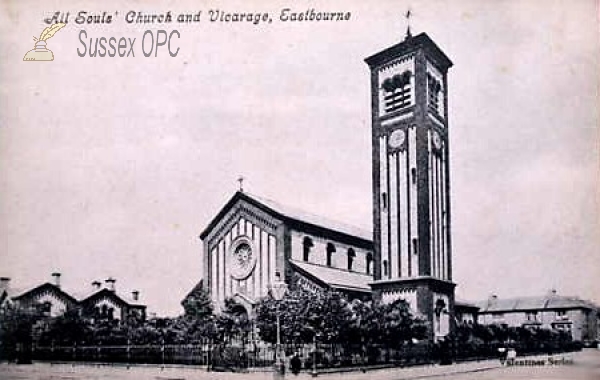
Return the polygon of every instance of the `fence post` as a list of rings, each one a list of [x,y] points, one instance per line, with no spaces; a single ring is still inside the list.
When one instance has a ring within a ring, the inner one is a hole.
[[[318,375],[317,370],[317,360],[316,362],[317,356],[317,333],[313,334],[313,354],[312,373],[312,377],[316,377]]]
[[[206,345],[207,353],[206,351],[207,365],[207,372],[210,372],[211,368],[212,355],[213,347],[213,343],[212,339],[209,339],[207,342],[207,347]]]
[[[77,347],[77,343],[76,340],[73,344],[73,362],[72,366],[74,367],[75,366],[76,356]]]
[[[162,359],[161,371],[164,370],[165,364],[165,343],[164,339],[161,339],[161,361]]]
[[[130,358],[131,360],[130,353],[130,342],[131,344],[129,337],[127,340],[127,346],[126,350],[127,362],[126,368],[129,369],[130,367]]]

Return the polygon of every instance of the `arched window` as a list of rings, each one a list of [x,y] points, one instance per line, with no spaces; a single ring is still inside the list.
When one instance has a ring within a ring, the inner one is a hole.
[[[102,319],[107,319],[108,317],[108,306],[105,304],[101,306],[101,315],[100,315]]]
[[[326,265],[328,266],[332,266],[332,256],[333,254],[336,250],[335,246],[331,243],[328,243],[326,249]]]
[[[371,265],[373,260],[373,256],[371,252],[368,252],[366,256],[366,272],[367,274],[371,274]]]
[[[382,210],[385,212],[387,212],[388,204],[387,193],[383,191],[381,199],[382,201]]]
[[[349,248],[347,254],[347,268],[348,270],[352,270],[353,263],[354,259],[356,256],[355,252],[353,248]]]
[[[387,260],[383,260],[383,275],[387,277],[389,273],[388,262]]]
[[[43,302],[35,305],[36,310],[45,316],[51,316],[52,304],[50,301],[45,301]]]
[[[311,248],[313,247],[313,243],[311,238],[307,237],[304,237],[303,242],[303,261],[309,261],[309,257]]]
[[[397,111],[410,105],[411,103],[411,82],[412,72],[408,70],[401,74],[397,74],[384,80],[382,84],[382,87],[384,91],[384,104],[386,113]]]
[[[440,112],[440,95],[442,87],[441,83],[434,77],[430,73],[427,76],[427,81],[428,103],[429,109],[437,114],[441,113]]]

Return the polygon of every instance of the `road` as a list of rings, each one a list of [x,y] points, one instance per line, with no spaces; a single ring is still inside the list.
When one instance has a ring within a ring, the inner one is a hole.
[[[509,366],[503,365],[498,361],[487,361],[463,363],[446,366],[427,366],[407,368],[402,369],[398,368],[372,371],[365,373],[358,372],[325,374],[320,374],[317,379],[330,380],[368,380],[372,379],[383,380],[433,379],[456,380],[508,380],[532,379],[543,380],[600,380],[600,350],[588,349],[581,352],[554,356],[553,359],[560,364],[550,365],[547,357],[518,358],[520,365]],[[249,380],[273,379],[273,374],[269,372],[237,373],[213,373],[201,368],[179,367],[161,369],[155,366],[137,366],[129,368],[122,366],[109,366],[36,363],[32,365],[20,365],[1,363],[0,368],[0,380],[131,380],[136,379],[159,380],[224,380],[228,379]],[[307,380],[312,378],[310,374],[304,373],[297,376],[289,374],[285,376],[285,380]]]
[[[544,366],[535,365],[525,366],[503,366],[499,368],[487,371],[456,374],[442,377],[445,380],[522,380],[528,379],[547,380],[600,380],[600,350],[587,349],[580,353],[561,355],[567,358],[573,358],[573,364],[562,364],[550,365],[546,362]]]

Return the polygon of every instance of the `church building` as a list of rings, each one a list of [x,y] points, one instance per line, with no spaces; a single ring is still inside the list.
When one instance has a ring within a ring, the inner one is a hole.
[[[371,290],[369,284],[373,278],[373,248],[370,232],[312,215],[261,197],[238,191],[209,224],[200,236],[204,243],[204,276],[217,310],[223,305],[225,299],[231,298],[246,308],[250,315],[257,300],[267,295],[269,287],[279,276],[288,283],[295,283],[308,290],[329,288],[343,292],[351,298],[371,298]]]
[[[372,119],[372,171],[373,231],[365,231],[302,212],[241,191],[236,193],[214,218],[200,235],[204,246],[203,275],[218,311],[225,299],[232,298],[245,307],[250,314],[258,299],[267,295],[268,289],[278,276],[287,283],[296,283],[308,289],[329,288],[338,290],[353,298],[374,298],[389,303],[403,297],[415,312],[425,318],[432,325],[431,340],[438,339],[448,334],[453,327],[455,285],[452,281],[452,255],[451,248],[449,139],[447,75],[452,62],[425,33],[413,36],[408,32],[403,41],[365,59],[370,70]]]

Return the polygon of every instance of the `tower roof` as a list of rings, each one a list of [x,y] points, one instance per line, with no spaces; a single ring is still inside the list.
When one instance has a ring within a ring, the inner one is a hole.
[[[401,42],[371,56],[365,59],[365,62],[371,67],[376,67],[400,55],[416,51],[420,49],[425,50],[429,57],[436,62],[445,70],[446,70],[454,64],[426,33],[421,33],[413,37],[409,36]]]

